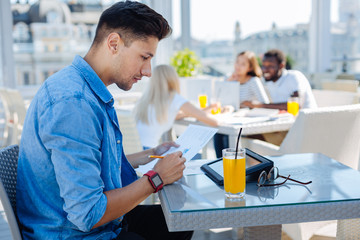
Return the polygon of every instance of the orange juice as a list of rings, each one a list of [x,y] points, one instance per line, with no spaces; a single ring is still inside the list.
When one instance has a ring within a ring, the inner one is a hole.
[[[200,95],[198,96],[200,107],[201,108],[205,108],[207,105],[207,95]]]
[[[221,107],[220,103],[217,103],[217,104],[216,108],[212,108],[211,111],[211,113],[214,115],[222,113],[221,112]]]
[[[239,155],[237,160],[233,154],[233,156],[229,156],[223,157],[224,180],[224,188],[225,192],[231,195],[232,194],[236,194],[243,193],[245,192],[246,180],[246,161],[244,155]]]
[[[221,113],[221,109],[222,108],[219,107],[211,109],[211,113],[214,115]]]
[[[299,103],[297,101],[293,101],[289,100],[287,103],[287,111],[295,116],[298,114],[299,108]]]

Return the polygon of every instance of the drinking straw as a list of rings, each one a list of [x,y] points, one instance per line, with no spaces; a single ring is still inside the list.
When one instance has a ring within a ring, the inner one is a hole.
[[[237,138],[236,146],[236,150],[235,148],[236,152],[235,155],[235,159],[237,159],[238,148],[240,136],[241,136],[242,129],[241,127]]]

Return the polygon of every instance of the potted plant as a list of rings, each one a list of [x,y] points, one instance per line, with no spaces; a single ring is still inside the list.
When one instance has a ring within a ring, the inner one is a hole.
[[[194,51],[192,51],[187,48],[183,49],[185,50],[177,51],[175,54],[171,59],[171,60],[170,64],[174,67],[179,77],[190,77],[198,75],[200,72],[201,64],[199,60]]]

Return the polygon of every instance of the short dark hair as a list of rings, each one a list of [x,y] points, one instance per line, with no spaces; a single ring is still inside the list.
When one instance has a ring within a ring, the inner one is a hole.
[[[272,49],[270,50],[265,53],[263,59],[272,57],[276,58],[279,64],[284,63],[285,65],[286,61],[286,57],[285,55],[281,50],[277,49]]]
[[[116,31],[124,41],[126,46],[130,45],[133,40],[144,40],[151,36],[158,38],[159,41],[171,34],[172,30],[167,21],[158,13],[146,5],[142,3],[131,1],[122,1],[114,4],[103,12],[100,17],[93,44],[95,45],[103,41],[106,36],[112,32]]]

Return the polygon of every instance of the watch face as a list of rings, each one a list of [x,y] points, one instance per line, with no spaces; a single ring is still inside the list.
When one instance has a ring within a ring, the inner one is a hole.
[[[159,176],[157,175],[155,175],[152,179],[152,180],[156,187],[157,187],[162,184],[162,182]]]

